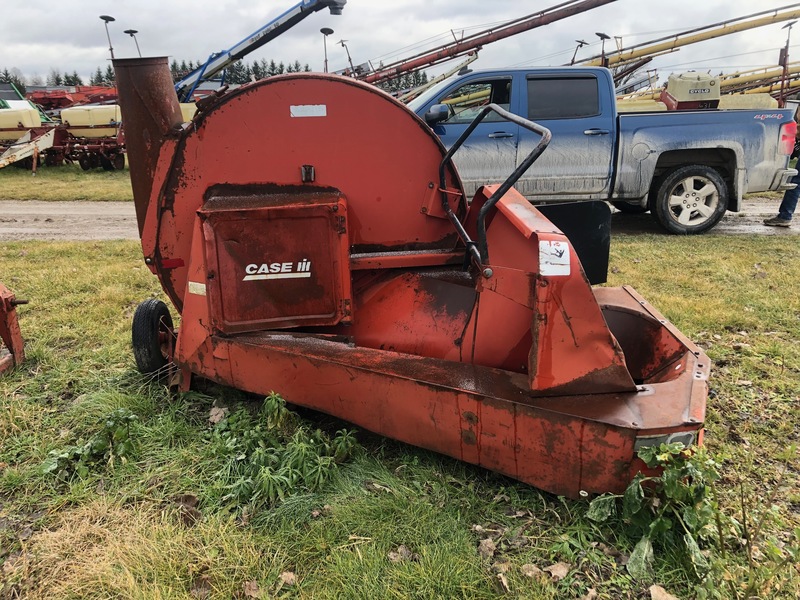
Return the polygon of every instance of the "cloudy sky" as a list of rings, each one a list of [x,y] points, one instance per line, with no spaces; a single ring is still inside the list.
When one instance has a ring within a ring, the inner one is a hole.
[[[296,0],[63,0],[57,3],[4,0],[0,31],[0,68],[17,68],[27,77],[38,75],[45,79],[50,70],[77,72],[86,79],[99,66],[105,69],[109,55],[101,14],[111,15],[117,20],[108,26],[117,58],[136,56],[134,40],[122,31],[135,28],[143,56],[167,55],[180,60],[205,59],[210,53],[228,48],[295,4]],[[336,43],[344,39],[356,64],[371,60],[389,62],[445,42],[454,35],[468,35],[504,21],[557,5],[561,0],[348,0],[342,16],[331,16],[327,10],[317,12],[285,34],[246,58],[308,63],[312,70],[322,70],[324,47],[320,27],[331,27],[336,32],[327,39],[330,71],[347,67],[345,49]],[[484,47],[474,68],[563,64],[569,62],[579,38],[592,44],[579,52],[578,59],[599,53],[600,47],[596,32],[621,37],[626,46],[770,9],[793,7],[800,10],[800,3],[770,0],[618,0],[592,10]],[[779,48],[786,43],[786,31],[777,24],[692,45],[672,54],[656,58],[653,63],[663,78],[672,71],[705,70],[725,72],[776,65]],[[800,61],[800,23],[798,24],[789,53]]]

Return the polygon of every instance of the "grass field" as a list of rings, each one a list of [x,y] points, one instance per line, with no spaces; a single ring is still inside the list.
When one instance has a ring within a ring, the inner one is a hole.
[[[107,172],[100,169],[84,171],[77,164],[55,167],[41,166],[34,177],[29,170],[12,167],[0,168],[0,198],[12,200],[41,200],[64,201],[78,200],[99,201],[133,201],[129,172],[126,166],[125,170]]]
[[[161,294],[157,281],[143,265],[137,243],[0,243],[0,280],[32,303],[19,309],[29,359],[23,367],[0,382],[0,598],[384,598],[651,598],[650,586],[657,583],[678,598],[794,598],[800,589],[797,554],[800,501],[797,452],[800,385],[800,296],[800,251],[793,237],[681,237],[640,235],[613,240],[610,285],[631,284],[705,349],[713,361],[706,441],[710,456],[719,463],[720,478],[703,506],[713,511],[715,526],[699,538],[707,567],[697,569],[679,544],[655,544],[653,570],[636,580],[625,566],[639,541],[624,518],[602,523],[588,517],[589,502],[565,500],[477,468],[360,431],[351,457],[322,471],[318,483],[298,485],[266,501],[241,493],[241,444],[271,439],[258,412],[262,401],[229,389],[211,388],[175,397],[135,372],[129,345],[130,319],[138,301]],[[305,411],[290,419],[296,429],[286,447],[301,448],[300,433],[332,439],[346,424]],[[208,421],[216,409],[227,409],[227,416],[216,425]],[[93,446],[104,439],[115,445],[115,452]]]

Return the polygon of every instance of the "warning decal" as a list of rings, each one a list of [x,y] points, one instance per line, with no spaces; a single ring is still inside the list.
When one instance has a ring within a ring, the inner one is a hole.
[[[570,248],[568,243],[564,241],[557,241],[541,240],[539,243],[539,262],[540,274],[544,276],[566,276],[570,275]]]

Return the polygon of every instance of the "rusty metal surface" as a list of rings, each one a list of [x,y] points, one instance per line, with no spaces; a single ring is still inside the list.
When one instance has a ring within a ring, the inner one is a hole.
[[[705,385],[687,374],[675,380],[649,387],[643,392],[548,398],[532,398],[524,377],[506,371],[355,346],[306,334],[262,333],[227,338],[213,337],[205,351],[187,359],[187,366],[215,380],[260,394],[281,388],[288,401],[339,416],[369,430],[495,470],[554,493],[576,497],[582,492],[623,491],[633,473],[629,472],[635,461],[634,445],[637,436],[678,431],[698,431],[702,421],[687,422],[689,399],[686,386],[701,388]]]
[[[450,221],[431,209],[444,149],[427,127],[403,106],[372,87],[342,78],[303,74],[271,78],[212,99],[178,137],[165,136],[152,149],[140,146],[132,160],[148,163],[158,150],[158,164],[151,164],[152,192],[141,205],[142,243],[146,260],[181,313],[181,325],[173,356],[186,389],[191,372],[253,393],[279,392],[291,402],[333,414],[378,433],[493,469],[557,494],[622,491],[636,470],[635,446],[643,436],[679,433],[699,435],[704,414],[708,360],[632,291],[621,287],[595,295],[566,236],[512,189],[498,201],[485,220],[490,260],[479,269],[457,263],[466,253]],[[443,186],[454,191],[456,215],[471,236],[477,227],[476,215],[495,188],[484,189],[468,207],[456,172],[448,168]],[[121,84],[120,95],[134,93]]]
[[[140,236],[143,232],[145,215],[149,201],[154,172],[162,140],[173,128],[179,126],[183,120],[168,65],[168,57],[117,59],[113,61],[121,111],[125,125],[125,137],[129,160],[129,166]]]
[[[27,303],[27,301],[17,299],[13,293],[0,282],[0,374],[7,372],[24,361],[24,343],[19,326],[16,310],[16,306]]]

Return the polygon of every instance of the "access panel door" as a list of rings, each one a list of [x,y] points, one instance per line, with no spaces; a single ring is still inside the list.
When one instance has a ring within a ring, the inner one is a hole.
[[[324,199],[313,193],[307,195],[269,194],[248,196],[222,195],[209,199],[200,212],[206,251],[206,282],[212,325],[218,331],[229,333],[319,325],[333,325],[351,320],[351,300],[347,227],[347,208],[344,198],[333,196]]]

